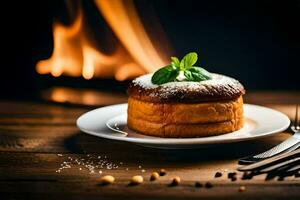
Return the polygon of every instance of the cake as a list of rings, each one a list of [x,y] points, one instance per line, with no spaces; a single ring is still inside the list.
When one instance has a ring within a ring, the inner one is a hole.
[[[153,74],[147,74],[134,79],[130,84],[128,88],[128,113],[127,124],[129,128],[145,135],[161,137],[174,138],[204,137],[223,134],[238,130],[243,127],[244,122],[243,113],[243,95],[245,92],[244,87],[236,80],[227,76],[211,73],[209,80],[199,81],[178,81],[179,73],[176,80],[158,85],[153,83]]]

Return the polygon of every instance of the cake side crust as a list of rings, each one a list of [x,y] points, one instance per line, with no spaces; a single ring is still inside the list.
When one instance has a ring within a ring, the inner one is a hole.
[[[243,99],[242,96],[234,100],[214,102],[204,103],[185,104],[181,103],[152,103],[139,100],[129,96],[128,105],[128,117],[127,124],[129,128],[147,135],[162,137],[202,137],[223,134],[238,130],[242,127],[244,122],[243,113]]]

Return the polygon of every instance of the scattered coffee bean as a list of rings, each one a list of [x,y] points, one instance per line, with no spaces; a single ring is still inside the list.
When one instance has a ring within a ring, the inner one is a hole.
[[[205,185],[206,188],[212,188],[213,186],[213,184],[209,182],[206,182]]]
[[[137,176],[133,176],[131,179],[130,184],[133,185],[137,185],[142,183],[143,181],[143,177],[139,175],[135,175]]]
[[[160,169],[159,175],[162,176],[166,175],[166,170],[164,169]]]
[[[295,174],[295,178],[296,178],[300,177],[300,172],[298,172]]]
[[[284,177],[282,176],[281,175],[278,179],[278,181],[284,181]]]
[[[231,172],[229,173],[228,174],[228,178],[232,180],[230,181],[236,181],[237,179],[236,175],[237,177],[237,173],[235,172]]]
[[[177,176],[173,178],[171,184],[169,185],[174,186],[175,186],[179,185],[181,181],[180,177]]]
[[[246,187],[244,186],[240,186],[239,188],[239,192],[244,192],[246,189]]]
[[[228,173],[228,178],[231,179],[231,178],[236,176],[238,174],[235,172],[232,172]]]
[[[253,178],[253,176],[251,172],[244,172],[242,178],[242,180],[249,180]]]
[[[157,172],[153,172],[150,177],[150,181],[153,181],[159,178],[159,174]]]
[[[203,184],[198,181],[196,182],[195,183],[195,187],[198,187],[199,188],[203,187]]]
[[[220,172],[216,172],[215,174],[215,178],[221,177],[222,175],[222,173]]]
[[[100,180],[101,184],[106,184],[104,185],[112,184],[115,180],[115,178],[114,177],[110,175],[108,175],[101,177],[101,179]]]

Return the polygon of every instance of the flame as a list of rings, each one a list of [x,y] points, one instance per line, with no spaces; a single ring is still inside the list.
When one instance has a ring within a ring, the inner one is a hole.
[[[53,32],[54,46],[52,56],[48,59],[39,61],[36,66],[36,69],[39,74],[50,74],[55,77],[63,75],[77,77],[81,76],[86,79],[90,79],[94,77],[101,78],[114,78],[120,81],[135,77],[142,74],[156,70],[167,63],[163,57],[166,53],[163,54],[156,48],[147,34],[139,17],[132,0],[95,0],[95,3],[100,12],[120,42],[113,53],[108,55],[98,49],[92,44],[92,40],[87,36],[84,17],[81,9],[72,24],[67,26],[56,21],[53,25]]]

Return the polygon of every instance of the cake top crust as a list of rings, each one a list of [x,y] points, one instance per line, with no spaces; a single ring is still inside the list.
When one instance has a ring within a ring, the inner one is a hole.
[[[245,93],[245,89],[241,83],[235,79],[223,75],[212,73],[212,79],[204,81],[198,82],[179,81],[175,82],[170,82],[160,85],[153,84],[151,81],[152,73],[138,77],[130,83],[127,91],[129,96],[130,97],[138,99],[144,101],[156,103],[173,102],[190,103],[205,102],[216,101],[229,100],[237,98]]]

